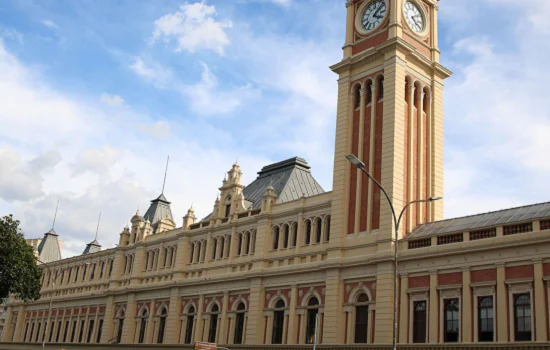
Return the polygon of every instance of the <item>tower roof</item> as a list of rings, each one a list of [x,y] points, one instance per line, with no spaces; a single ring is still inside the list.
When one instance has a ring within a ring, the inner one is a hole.
[[[325,192],[318,182],[315,179],[311,173],[311,168],[305,159],[298,157],[294,157],[276,163],[265,166],[258,173],[258,177],[250,184],[243,189],[243,193],[246,200],[253,203],[252,209],[256,209],[261,207],[261,199],[267,187],[272,186],[278,198],[277,203],[283,203],[299,199],[303,196],[307,197],[317,195]]]
[[[97,252],[101,251],[101,246],[97,240],[95,238],[93,241],[87,244],[83,254],[88,254]]]
[[[156,229],[160,220],[168,218],[173,221],[173,218],[170,206],[170,203],[162,193],[160,196],[155,199],[151,201],[151,204],[143,218],[146,221],[150,221],[153,229]]]
[[[51,230],[44,234],[44,236],[37,248],[38,258],[41,262],[46,263],[53,261],[60,260],[61,258],[61,252],[57,234],[53,228]]]

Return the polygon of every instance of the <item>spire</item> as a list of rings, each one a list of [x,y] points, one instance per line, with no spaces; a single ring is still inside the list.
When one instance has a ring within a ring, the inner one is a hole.
[[[99,228],[101,217],[101,213],[100,211],[99,216],[96,231],[95,236],[93,241],[87,244],[83,254],[88,254],[98,252],[101,250],[101,246],[97,240],[97,239]]]
[[[169,161],[169,155],[168,155],[166,163],[166,165],[164,177],[162,189],[161,194],[161,196],[164,192],[166,180],[168,167]]]
[[[52,225],[52,229],[51,230],[55,232],[54,230],[56,219],[57,214],[58,210],[59,203],[59,199],[58,199],[56,207],[53,221]]]
[[[101,211],[99,214],[98,222],[95,235],[94,241],[98,239],[97,238],[100,222],[101,218]]]

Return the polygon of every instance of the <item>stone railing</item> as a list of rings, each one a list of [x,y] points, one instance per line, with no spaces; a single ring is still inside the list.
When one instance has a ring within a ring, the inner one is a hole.
[[[515,349],[524,350],[535,350],[550,349],[550,343],[519,343],[509,344],[487,343],[480,343],[476,344],[421,344],[399,345],[397,349],[426,350],[471,350],[504,349],[511,350]],[[156,350],[161,349],[194,349],[191,345],[176,344],[172,345],[164,344],[80,344],[69,343],[65,344],[47,344],[44,350],[58,350],[62,349],[79,350],[98,350],[103,349],[107,350],[126,349]],[[311,349],[313,345],[226,345],[225,347],[231,350],[264,350],[268,349],[275,350],[300,350]],[[330,350],[391,350],[391,345],[318,345],[317,349]],[[42,349],[41,343],[0,343],[0,350],[11,350]]]

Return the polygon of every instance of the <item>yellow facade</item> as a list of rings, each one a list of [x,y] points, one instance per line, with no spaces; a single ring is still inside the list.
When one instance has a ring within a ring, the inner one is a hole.
[[[443,200],[409,206],[397,238],[390,206],[376,186],[345,158],[354,152],[386,190],[396,210],[411,201],[443,195],[443,81],[452,74],[439,64],[437,0],[359,0],[346,2],[347,21],[342,61],[331,67],[338,77],[333,191],[282,202],[271,185],[262,188],[261,205],[252,210],[244,194],[239,165],[234,164],[220,188],[220,195],[209,218],[198,223],[191,208],[179,228],[171,218],[150,222],[137,213],[121,233],[119,247],[49,263],[45,270],[41,300],[28,304],[10,299],[2,342],[35,342],[70,343],[158,343],[173,344],[212,341],[221,344],[310,344],[316,314],[318,322],[318,344],[391,343],[394,305],[394,249],[399,242],[398,343],[411,343],[548,341],[550,258],[550,203],[443,221]],[[377,22],[371,30],[364,27],[369,21]],[[473,227],[454,223],[479,222]]]

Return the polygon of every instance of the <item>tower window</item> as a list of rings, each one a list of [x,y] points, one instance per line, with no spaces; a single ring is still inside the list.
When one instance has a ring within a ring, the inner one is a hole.
[[[384,79],[385,78],[381,77],[378,82],[378,99],[379,101],[383,99],[384,97]]]
[[[357,86],[355,89],[354,97],[355,101],[354,100],[355,108],[359,108],[361,103],[361,97],[360,90],[360,86]]]

